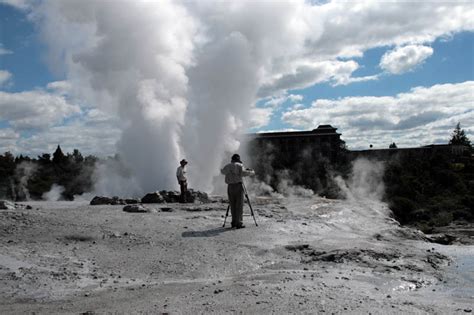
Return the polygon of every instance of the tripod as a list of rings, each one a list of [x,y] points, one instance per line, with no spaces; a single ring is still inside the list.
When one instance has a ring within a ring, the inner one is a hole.
[[[254,213],[246,188],[243,181],[242,180],[242,184],[245,196],[249,205],[251,213],[251,215],[253,218],[256,226],[258,226]],[[223,227],[225,227],[226,220],[228,216],[230,208],[230,203],[227,208],[227,209],[224,222]]]

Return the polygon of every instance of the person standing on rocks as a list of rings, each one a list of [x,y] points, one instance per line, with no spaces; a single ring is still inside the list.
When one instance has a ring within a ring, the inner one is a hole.
[[[225,175],[225,183],[228,184],[228,196],[230,208],[231,209],[232,221],[231,226],[234,228],[244,228],[243,221],[243,210],[244,196],[243,177],[253,175],[256,173],[251,169],[245,168],[238,154],[234,154],[231,159],[231,163],[227,164],[221,171],[222,174]]]
[[[184,159],[180,161],[180,165],[177,169],[176,174],[178,182],[180,186],[180,202],[182,203],[186,203],[187,185],[186,171],[185,167],[189,163]]]

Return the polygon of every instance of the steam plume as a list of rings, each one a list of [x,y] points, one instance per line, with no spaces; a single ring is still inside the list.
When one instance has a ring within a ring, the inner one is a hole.
[[[16,196],[13,196],[13,200],[30,200],[30,194],[28,188],[28,182],[30,178],[34,175],[38,168],[33,163],[24,161],[17,166],[15,170],[15,177],[17,181],[16,189],[12,189]]]
[[[385,187],[383,181],[383,176],[385,168],[384,162],[376,161],[371,161],[367,159],[361,158],[356,160],[352,164],[352,171],[348,180],[344,181],[340,176],[336,177],[335,180],[341,190],[349,200],[357,200],[364,199],[376,201],[381,201],[385,190]]]
[[[65,190],[66,189],[62,186],[55,184],[53,184],[49,192],[47,192],[42,195],[42,199],[44,200],[51,201],[58,201],[62,199],[62,194]]]
[[[186,157],[189,161],[189,178],[191,186],[210,192],[213,178],[218,172],[226,151],[236,151],[240,145],[239,136],[245,129],[250,109],[257,99],[259,88],[267,82],[276,68],[285,64],[284,60],[298,54],[305,40],[306,28],[304,2],[286,3],[259,3],[243,2],[227,3],[163,1],[48,1],[41,4],[34,15],[43,32],[43,37],[49,48],[52,67],[63,66],[57,71],[63,71],[72,84],[74,94],[92,105],[119,116],[122,124],[122,136],[116,147],[122,162],[131,174],[129,178],[122,176],[109,167],[98,171],[103,194],[121,194],[125,186],[128,192],[136,194],[154,190],[177,188],[174,172],[180,159]]]

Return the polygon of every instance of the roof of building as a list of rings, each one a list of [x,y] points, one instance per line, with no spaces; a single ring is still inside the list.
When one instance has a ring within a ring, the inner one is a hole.
[[[252,136],[256,136],[260,138],[266,138],[287,137],[291,137],[314,136],[340,136],[341,134],[336,132],[337,128],[335,128],[330,125],[321,125],[316,128],[310,131],[294,131],[278,132],[274,132],[262,133],[252,134]]]

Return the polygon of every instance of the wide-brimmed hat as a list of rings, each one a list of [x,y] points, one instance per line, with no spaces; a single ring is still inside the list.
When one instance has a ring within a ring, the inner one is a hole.
[[[182,159],[180,162],[180,164],[188,164],[188,161],[186,159]]]
[[[241,164],[241,159],[239,154],[234,154],[231,159],[231,161],[236,162],[240,162]]]

